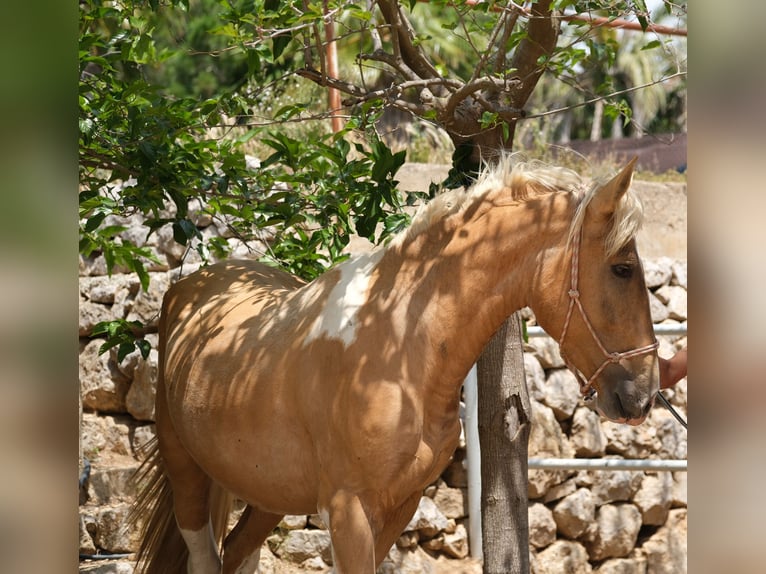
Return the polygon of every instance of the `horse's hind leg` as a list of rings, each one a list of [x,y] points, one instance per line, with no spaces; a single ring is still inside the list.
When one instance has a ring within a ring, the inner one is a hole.
[[[224,542],[223,563],[223,574],[254,574],[257,569],[260,557],[260,552],[262,545],[266,538],[281,520],[282,516],[263,512],[253,507],[248,505],[234,528],[229,534]]]
[[[160,452],[164,461],[165,468],[173,493],[173,505],[176,522],[189,552],[187,567],[187,574],[219,574],[221,566],[217,545],[213,535],[209,498],[212,481],[196,463],[180,442],[169,418],[162,389],[157,390],[157,432]]]

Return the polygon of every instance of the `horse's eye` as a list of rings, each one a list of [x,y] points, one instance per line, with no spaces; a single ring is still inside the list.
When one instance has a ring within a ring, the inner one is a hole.
[[[632,276],[633,272],[633,266],[626,264],[616,264],[612,266],[612,271],[614,275],[620,278],[628,279]]]

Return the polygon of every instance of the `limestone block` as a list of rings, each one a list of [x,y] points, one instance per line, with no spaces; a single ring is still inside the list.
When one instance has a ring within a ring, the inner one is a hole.
[[[96,549],[91,532],[95,533],[96,529],[96,522],[94,517],[90,514],[84,512],[81,508],[79,515],[79,554],[91,555],[96,553]]]
[[[604,455],[607,444],[607,440],[601,428],[601,417],[597,412],[586,406],[581,406],[575,410],[573,417],[571,431],[570,440],[576,456],[586,458],[600,457]]]
[[[467,489],[455,488],[448,487],[443,481],[441,481],[434,494],[433,499],[439,509],[446,518],[451,519],[459,519],[467,516]]]
[[[117,363],[118,368],[124,375],[130,379],[133,379],[136,368],[140,362],[144,361],[140,351],[137,349],[125,356],[121,362]],[[158,348],[159,337],[157,333],[148,333],[143,337],[150,345],[153,350]],[[117,362],[117,349],[113,348],[112,351],[112,358]]]
[[[92,410],[107,413],[126,413],[125,400],[129,386],[129,381],[119,370],[116,363],[112,360],[109,353],[99,354],[99,349],[106,340],[98,338],[89,341],[79,356],[79,380],[83,406],[84,410]]]
[[[673,260],[667,257],[661,257],[654,259],[645,259],[642,261],[644,270],[645,281],[648,288],[653,289],[669,284],[673,275]]]
[[[647,574],[647,560],[642,556],[634,556],[636,557],[610,559],[603,562],[598,569],[599,574]]]
[[[146,360],[141,358],[137,360],[132,382],[126,396],[126,409],[137,421],[155,421],[155,403],[158,372],[158,353],[157,349],[151,349]]]
[[[306,515],[285,515],[279,523],[278,527],[287,530],[301,530],[306,528],[308,521]]]
[[[573,477],[566,480],[565,482],[549,487],[542,500],[546,504],[559,500],[575,492],[577,489],[576,479]]]
[[[676,508],[680,507],[684,508],[688,506],[687,480],[688,472],[678,472],[672,473],[673,478],[673,482],[671,498],[671,507]]]
[[[319,556],[326,564],[332,564],[332,552],[329,532],[322,530],[313,530],[304,529],[300,530],[290,530],[276,551],[277,556],[292,563],[301,563],[313,557]]]
[[[130,447],[137,460],[141,461],[145,460],[146,456],[148,455],[150,443],[156,436],[156,428],[154,424],[139,424],[134,427],[133,431],[129,437],[130,441]]]
[[[671,474],[667,472],[662,472],[654,474],[646,474],[643,478],[641,486],[634,496],[633,501],[641,513],[643,525],[659,526],[665,523],[672,501],[672,493],[673,479]]]
[[[416,546],[412,549],[400,549],[396,545],[392,547],[387,556],[377,569],[376,574],[436,574],[435,561],[421,547]]]
[[[446,555],[458,559],[463,559],[467,557],[469,552],[469,546],[468,533],[466,527],[462,524],[457,524],[454,533],[444,533],[443,540],[442,552]]]
[[[572,448],[566,436],[563,432],[551,408],[531,399],[532,422],[529,443],[529,456],[534,457],[570,458],[573,454]],[[535,499],[542,498],[551,486],[564,482],[568,475],[568,471],[555,471],[529,470],[528,495],[529,499]]]
[[[81,435],[83,454],[93,462],[106,453],[114,453],[120,455],[131,455],[132,450],[129,438],[131,427],[124,417],[102,416],[91,413],[83,413]]]
[[[131,502],[135,494],[132,478],[139,465],[139,463],[131,457],[110,456],[108,465],[93,465],[88,481],[88,505],[99,505],[99,506],[124,502]]]
[[[671,285],[677,285],[687,290],[688,280],[688,262],[685,260],[675,260],[672,265],[673,276],[671,281]]]
[[[647,572],[653,574],[684,574],[688,573],[687,560],[687,509],[675,509],[670,511],[666,524],[642,544],[641,549],[647,560]]]
[[[657,431],[653,426],[647,425],[633,426],[614,422],[604,419],[601,426],[607,441],[606,453],[611,454],[617,454],[629,459],[640,459],[649,458],[660,446],[660,442],[657,436]]]
[[[634,548],[641,525],[641,515],[639,511],[634,505],[627,503],[620,504],[607,504],[599,508],[596,514],[596,528],[589,532],[589,538],[585,543],[591,560],[603,560],[609,558],[615,558],[626,557]]]
[[[91,277],[81,277],[79,280],[79,287],[81,295],[88,300],[92,302],[107,305],[111,305],[128,295],[134,295],[138,292],[140,285],[139,279],[133,274],[114,274],[111,276],[106,275]]]
[[[411,532],[405,532],[397,539],[396,546],[400,548],[406,549],[410,549],[416,547],[419,541],[419,536],[417,531],[413,531]]]
[[[688,450],[688,435],[687,431],[673,416],[668,410],[661,406],[656,406],[650,414],[647,424],[652,426],[656,431],[656,435],[659,443],[653,451],[656,457],[664,459],[686,459]],[[679,413],[683,418],[687,419],[686,408],[676,405]]]
[[[649,292],[648,294],[651,318],[653,323],[661,323],[669,318],[669,312],[667,308],[657,296],[653,292]]]
[[[580,386],[574,374],[568,369],[554,369],[549,371],[545,385],[545,392],[542,402],[551,408],[557,420],[561,421],[570,418],[573,414],[580,401]]]
[[[543,548],[548,546],[556,540],[556,523],[554,520],[552,511],[547,507],[540,503],[533,503],[528,506],[529,540],[530,544],[536,548]]]
[[[584,547],[580,543],[566,540],[558,540],[537,554],[535,562],[536,567],[533,574],[587,574],[593,571],[588,559],[588,555]]]
[[[448,527],[448,520],[439,509],[434,501],[430,497],[423,496],[415,513],[403,531],[418,531],[422,539],[432,538]]]
[[[124,553],[135,552],[138,548],[140,541],[138,528],[131,528],[127,521],[127,516],[131,507],[130,503],[122,503],[116,505],[100,507],[97,517],[97,529],[94,539],[97,547],[104,553]]]
[[[608,470],[610,471],[580,471],[577,476],[578,486],[589,488],[597,506],[608,503],[631,500],[640,487],[642,478],[641,474],[633,471]]]
[[[134,300],[132,306],[126,318],[130,321],[138,320],[146,327],[157,327],[163,297],[170,284],[170,279],[168,273],[162,272],[150,273],[150,281],[148,291],[139,291]]]
[[[586,532],[589,526],[594,523],[596,509],[595,500],[590,490],[586,488],[580,488],[570,495],[564,498],[554,507],[552,515],[558,530],[566,537],[572,539],[576,539]]]
[[[659,300],[666,306],[669,318],[678,321],[686,321],[688,316],[687,297],[687,291],[683,287],[666,285],[657,290],[656,295]]]
[[[533,354],[538,360],[543,369],[565,368],[565,365],[560,355],[559,346],[557,342],[551,337],[532,338],[525,349]]]
[[[537,357],[533,353],[525,352],[523,354],[525,378],[529,396],[534,399],[542,402],[546,394],[545,377],[545,373]]]

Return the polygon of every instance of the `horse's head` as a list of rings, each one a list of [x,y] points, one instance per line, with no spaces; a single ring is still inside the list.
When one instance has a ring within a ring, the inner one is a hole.
[[[558,334],[562,357],[578,378],[585,396],[596,394],[598,411],[611,420],[636,425],[646,418],[659,388],[659,373],[655,339],[642,267],[636,248],[635,234],[641,221],[641,207],[636,197],[629,191],[635,159],[606,184],[596,184],[578,205],[570,233],[568,247],[560,249],[546,263],[548,280],[562,286],[558,297],[553,296],[554,307],[548,307],[547,326],[541,322],[549,333]]]

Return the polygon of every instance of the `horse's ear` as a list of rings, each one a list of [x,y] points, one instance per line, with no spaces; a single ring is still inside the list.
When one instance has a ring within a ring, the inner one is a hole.
[[[598,189],[588,206],[588,210],[594,215],[598,215],[607,219],[613,215],[619,202],[631,185],[634,168],[638,158],[636,155],[620,172],[605,184]]]

